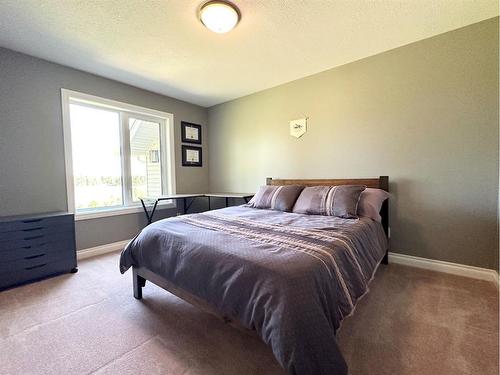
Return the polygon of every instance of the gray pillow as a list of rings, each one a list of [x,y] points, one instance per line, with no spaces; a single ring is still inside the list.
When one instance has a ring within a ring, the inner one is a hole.
[[[304,187],[297,185],[286,185],[282,186],[261,186],[258,191],[249,203],[249,207],[264,209],[270,209],[282,211],[291,211],[299,195]]]
[[[295,204],[293,208],[293,213],[307,214],[326,215],[326,198],[328,194],[332,187],[330,186],[314,186],[310,187],[305,187],[302,191]]]
[[[344,218],[357,218],[357,208],[361,193],[367,186],[353,185],[340,185],[338,186],[319,186],[307,187],[303,189],[293,208],[293,213],[334,216]]]

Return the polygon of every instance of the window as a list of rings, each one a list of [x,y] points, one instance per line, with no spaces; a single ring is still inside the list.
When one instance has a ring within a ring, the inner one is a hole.
[[[140,211],[140,198],[172,193],[174,189],[174,178],[173,115],[117,102],[63,89],[62,93],[68,200],[69,210],[76,213],[76,217],[82,219]]]

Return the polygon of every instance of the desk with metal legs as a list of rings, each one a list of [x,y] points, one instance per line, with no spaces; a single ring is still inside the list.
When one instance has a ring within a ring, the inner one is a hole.
[[[174,194],[170,195],[154,198],[140,198],[141,203],[149,224],[152,224],[153,216],[156,210],[157,206],[160,201],[171,200],[183,200],[184,205],[183,206],[183,213],[186,214],[192,204],[197,197],[204,197],[204,194]],[[147,202],[154,202],[151,211],[148,211],[147,206]],[[188,199],[192,199],[191,200],[188,205]]]
[[[229,199],[243,199],[247,203],[254,194],[246,193],[204,193],[202,194],[175,194],[163,196],[155,198],[140,198],[141,203],[144,211],[147,218],[148,224],[152,223],[154,214],[160,201],[171,200],[183,200],[183,214],[186,214],[191,206],[195,199],[199,197],[206,197],[208,200],[208,210],[211,210],[211,198],[225,198],[225,206],[228,207],[229,203]],[[152,204],[152,209],[149,211],[147,207],[149,202],[153,203]],[[189,203],[187,199],[191,199]]]

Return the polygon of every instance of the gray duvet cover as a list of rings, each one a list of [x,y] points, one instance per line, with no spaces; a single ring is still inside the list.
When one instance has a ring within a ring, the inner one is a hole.
[[[239,321],[243,326],[256,331],[271,348],[277,359],[289,374],[347,374],[347,366],[335,341],[335,333],[343,319],[352,312],[357,301],[367,290],[370,281],[387,248],[387,241],[381,224],[370,219],[343,219],[326,216],[297,214],[239,206],[197,214],[180,216],[159,221],[148,226],[130,242],[121,254],[120,270],[123,274],[130,266],[144,267],[158,274],[180,288],[206,301],[222,314]]]

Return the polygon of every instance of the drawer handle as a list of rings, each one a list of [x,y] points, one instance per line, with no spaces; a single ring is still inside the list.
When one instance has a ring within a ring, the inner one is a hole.
[[[25,237],[24,240],[30,240],[44,237],[44,235],[39,235],[37,236]]]
[[[42,220],[43,219],[29,219],[31,220],[27,220],[21,221],[24,223],[29,223],[38,222]]]
[[[38,268],[40,268],[46,266],[47,263],[42,263],[44,264],[41,264],[25,268],[25,270],[32,270]]]
[[[46,245],[46,242],[42,242],[40,243],[36,246],[41,247]],[[34,246],[23,246],[23,249],[30,249]]]
[[[42,254],[38,254],[30,256],[25,257],[23,258],[27,260],[32,259],[38,258],[46,255],[44,254],[46,253],[40,253]]]
[[[23,229],[24,232],[28,232],[38,230],[43,229],[43,227],[34,227],[36,228]]]

